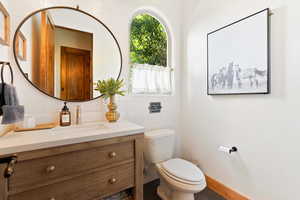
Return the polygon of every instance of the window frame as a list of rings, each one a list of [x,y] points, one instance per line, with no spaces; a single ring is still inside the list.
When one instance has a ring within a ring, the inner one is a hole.
[[[174,74],[173,61],[173,42],[172,37],[173,39],[171,32],[169,28],[170,27],[165,19],[163,19],[161,14],[157,14],[157,11],[153,11],[152,9],[147,9],[143,8],[136,11],[135,11],[131,17],[129,24],[129,40],[128,38],[129,46],[129,51],[128,53],[129,59],[128,84],[128,94],[131,96],[146,96],[155,97],[162,96],[164,97],[173,96],[175,92]],[[131,87],[131,74],[130,70],[131,66],[130,51],[131,40],[130,39],[131,31],[131,27],[132,23],[136,16],[141,15],[141,14],[145,14],[149,15],[157,20],[163,27],[167,35],[167,65],[166,67],[170,69],[170,83],[171,89],[170,94],[154,93],[136,93],[132,92]]]

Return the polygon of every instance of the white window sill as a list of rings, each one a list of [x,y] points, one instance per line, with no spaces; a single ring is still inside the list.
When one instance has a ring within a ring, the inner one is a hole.
[[[139,93],[129,93],[128,96],[135,97],[173,97],[174,95],[174,93],[168,94],[158,94],[144,93],[145,94]]]

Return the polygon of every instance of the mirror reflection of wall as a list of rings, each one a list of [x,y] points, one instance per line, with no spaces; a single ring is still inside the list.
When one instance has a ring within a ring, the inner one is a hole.
[[[5,17],[3,13],[4,12],[0,12],[0,37],[4,42],[5,38],[4,40],[5,36]]]
[[[22,24],[18,32],[22,32],[27,41],[27,50],[26,61],[17,55],[17,62],[23,72],[31,83],[46,94],[63,100],[72,101],[85,101],[93,99],[100,96],[99,92],[94,90],[95,85],[98,80],[102,80],[110,78],[118,78],[121,68],[121,57],[119,47],[111,32],[102,24],[98,21],[90,16],[76,10],[67,8],[51,8],[33,14]]]
[[[16,49],[17,55],[19,59],[24,61],[26,60],[27,50],[27,42],[26,38],[22,32],[19,32],[18,37],[17,35],[16,45]]]

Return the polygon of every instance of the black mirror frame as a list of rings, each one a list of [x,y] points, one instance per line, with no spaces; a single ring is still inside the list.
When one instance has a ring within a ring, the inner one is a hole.
[[[51,95],[45,92],[39,88],[30,80],[29,79],[23,71],[18,60],[18,58],[16,50],[16,43],[18,34],[17,34],[20,30],[22,26],[29,18],[38,13],[44,11],[52,9],[68,9],[83,13],[84,14],[89,16],[97,21],[104,26],[106,30],[110,33],[117,45],[120,55],[120,71],[118,75],[117,80],[120,78],[122,70],[123,60],[121,48],[115,36],[109,28],[100,20],[94,16],[78,8],[69,7],[65,6],[55,6],[53,7],[49,7],[41,9],[38,10],[31,13],[24,18],[18,26],[14,34],[13,43],[13,52],[15,61],[20,71],[26,80],[35,88],[44,94],[55,99],[62,101],[66,101],[60,98]],[[77,100],[67,101],[68,102],[86,102],[94,100],[102,97],[104,95],[99,95],[98,97],[88,100]]]

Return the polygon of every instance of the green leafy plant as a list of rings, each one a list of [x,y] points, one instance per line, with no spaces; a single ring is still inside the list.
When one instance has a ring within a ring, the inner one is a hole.
[[[102,95],[103,93],[103,98],[107,99],[115,95],[119,95],[124,96],[126,92],[120,89],[124,86],[123,80],[124,82],[123,78],[122,80],[116,80],[112,78],[111,78],[107,80],[100,80],[97,82],[97,86],[95,90],[99,91]]]

